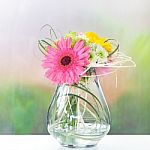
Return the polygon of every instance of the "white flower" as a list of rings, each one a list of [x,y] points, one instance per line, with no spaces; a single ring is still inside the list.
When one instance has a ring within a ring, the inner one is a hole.
[[[97,63],[103,63],[107,62],[107,59],[108,53],[104,48],[99,45],[97,45],[96,53],[97,59]]]
[[[77,36],[80,40],[81,39],[85,41],[89,42],[89,40],[86,36],[85,34],[80,34]]]

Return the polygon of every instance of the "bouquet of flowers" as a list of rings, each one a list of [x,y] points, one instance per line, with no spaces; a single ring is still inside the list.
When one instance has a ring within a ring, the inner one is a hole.
[[[94,32],[77,32],[71,31],[63,36],[58,38],[53,28],[50,27],[50,36],[46,38],[39,40],[39,48],[44,55],[44,59],[42,61],[42,65],[44,69],[46,69],[45,75],[49,80],[58,85],[49,107],[48,112],[47,118],[48,130],[55,138],[59,140],[61,144],[67,146],[69,145],[77,147],[84,147],[88,145],[95,145],[103,136],[107,134],[110,128],[110,114],[102,89],[99,80],[98,76],[105,75],[114,72],[117,68],[124,67],[132,67],[136,65],[132,60],[132,58],[127,56],[121,52],[119,52],[119,45],[115,39],[112,39],[100,37]]]
[[[81,80],[83,76],[91,76],[91,72],[93,74],[97,73],[90,70],[94,67],[101,68],[99,67],[103,68],[98,71],[99,75],[111,72],[110,68],[114,68],[123,67],[123,66],[122,64],[126,62],[130,62],[133,64],[131,66],[135,66],[135,64],[130,57],[127,56],[122,53],[119,52],[119,44],[116,43],[116,40],[99,37],[96,33],[92,32],[84,32],[86,33],[79,32],[75,32],[71,31],[59,39],[58,40],[56,35],[55,33],[56,39],[56,40],[51,39],[47,38],[43,40],[39,40],[39,47],[40,49],[45,55],[42,65],[47,70],[45,74],[46,77],[53,82],[57,84],[72,84],[77,83]],[[124,67],[129,67],[129,64],[128,66],[124,66]]]

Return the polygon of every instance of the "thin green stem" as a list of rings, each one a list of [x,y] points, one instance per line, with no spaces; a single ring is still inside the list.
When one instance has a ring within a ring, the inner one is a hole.
[[[88,93],[94,97],[95,98],[94,101],[96,99],[97,100],[96,104],[98,102],[100,104],[101,108],[102,106],[98,98],[85,87],[85,86],[80,83],[83,87],[84,86],[84,88],[81,87],[76,85],[71,85],[78,88],[79,88],[84,91]]]
[[[46,55],[46,51],[44,46],[41,44],[40,39],[38,42],[38,46],[41,52],[45,55]]]
[[[67,95],[70,96],[74,96],[81,99],[86,102],[86,103],[90,105],[90,107],[94,110],[98,117],[99,118],[100,118],[99,114],[95,108],[94,108],[90,102],[89,102],[84,98],[75,94],[68,93]]]
[[[51,46],[51,44],[44,40],[39,40],[41,41],[50,46]]]

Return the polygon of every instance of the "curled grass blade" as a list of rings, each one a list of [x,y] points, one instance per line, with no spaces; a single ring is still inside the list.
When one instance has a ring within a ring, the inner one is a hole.
[[[100,118],[99,113],[97,111],[90,102],[89,102],[84,98],[78,95],[69,93],[65,96],[74,96],[78,98],[83,100],[84,101],[88,104],[89,104],[89,105],[95,112],[98,117],[99,118]],[[99,120],[99,119],[98,118],[98,120]]]

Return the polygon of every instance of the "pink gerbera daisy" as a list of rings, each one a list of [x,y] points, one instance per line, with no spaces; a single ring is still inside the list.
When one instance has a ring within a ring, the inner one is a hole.
[[[86,67],[89,63],[89,59],[88,61],[90,47],[84,45],[84,41],[80,40],[76,42],[76,43],[72,48],[71,45],[72,42],[70,37],[65,40],[66,39],[62,38],[57,42],[56,47],[56,48],[49,46],[48,49],[48,53],[43,61],[43,62],[42,66],[47,69],[45,76],[50,80],[54,82],[54,83],[61,84],[65,83],[70,85],[79,81],[80,74],[85,70],[84,67],[85,65]]]

